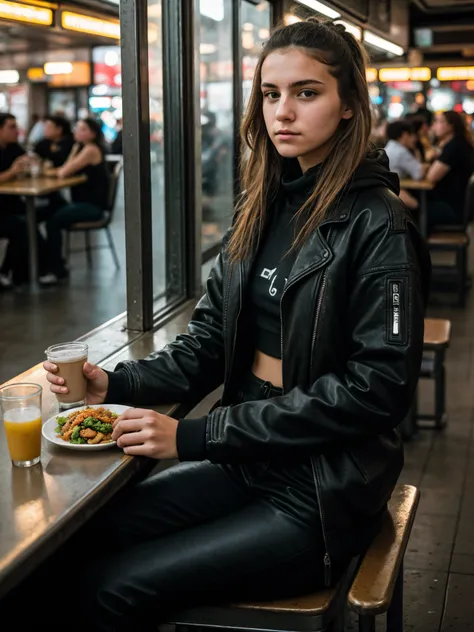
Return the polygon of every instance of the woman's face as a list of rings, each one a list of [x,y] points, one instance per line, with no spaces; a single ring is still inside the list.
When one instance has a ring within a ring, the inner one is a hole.
[[[62,135],[62,128],[58,126],[51,120],[46,120],[44,128],[44,134],[46,139],[54,141],[60,139]]]
[[[95,134],[84,121],[78,121],[75,129],[74,136],[76,141],[83,143],[92,142],[95,138]]]
[[[303,171],[322,161],[326,155],[330,140],[334,135],[342,119],[352,118],[352,111],[346,108],[339,97],[337,80],[330,74],[328,66],[314,59],[300,49],[288,48],[273,52],[263,62],[261,74],[261,88],[263,96],[263,113],[267,131],[279,154],[286,158],[297,158]]]
[[[443,114],[438,114],[435,118],[433,125],[433,132],[438,139],[443,139],[451,134],[452,134],[452,127],[447,121]]]

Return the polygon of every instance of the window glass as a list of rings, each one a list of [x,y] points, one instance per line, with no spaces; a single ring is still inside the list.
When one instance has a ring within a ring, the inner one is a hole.
[[[148,0],[148,43],[150,114],[150,141],[152,221],[153,249],[153,284],[154,298],[158,298],[164,295],[166,282],[165,257],[165,214],[164,203],[165,199],[164,182],[163,127],[163,76],[162,53],[162,32],[161,25],[162,7],[161,0]]]
[[[255,70],[263,44],[269,37],[270,33],[270,22],[271,18],[270,7],[270,3],[266,0],[255,4],[244,0],[242,4],[242,69],[243,91],[243,103],[244,109],[247,104],[250,94]]]
[[[201,0],[200,5],[201,21],[200,44],[201,121],[202,145],[202,249],[204,252],[219,242],[231,221],[233,205],[233,73],[232,50],[232,0]]]

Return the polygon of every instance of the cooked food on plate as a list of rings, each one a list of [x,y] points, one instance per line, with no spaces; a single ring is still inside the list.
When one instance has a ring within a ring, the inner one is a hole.
[[[92,445],[106,443],[112,441],[113,422],[119,416],[104,407],[99,408],[87,408],[71,413],[66,416],[61,416],[57,417],[57,426],[56,428],[57,436],[67,442],[74,444],[87,444]]]

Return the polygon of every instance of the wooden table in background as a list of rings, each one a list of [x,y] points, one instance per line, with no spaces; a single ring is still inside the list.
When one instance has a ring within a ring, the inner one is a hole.
[[[422,180],[400,179],[400,188],[410,191],[419,191],[420,193],[419,222],[420,230],[425,239],[427,236],[427,228],[428,206],[427,192],[433,190],[434,184],[430,181],[426,180]]]
[[[35,198],[41,196],[46,195],[59,190],[75,186],[88,180],[84,174],[61,179],[56,177],[44,176],[32,177],[10,181],[6,183],[0,184],[0,195],[13,195],[24,196],[26,199],[27,223],[29,244],[29,267],[30,285],[32,289],[37,289],[38,268],[37,233]]]

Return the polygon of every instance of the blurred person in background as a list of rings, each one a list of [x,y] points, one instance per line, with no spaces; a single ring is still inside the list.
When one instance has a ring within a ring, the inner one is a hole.
[[[25,219],[25,205],[20,195],[0,195],[0,238],[7,239],[8,243],[5,256],[0,271],[0,289],[7,289],[15,285],[22,284],[28,280],[28,246],[27,231]],[[0,113],[0,184],[14,180],[27,168],[29,160],[24,149],[18,144],[18,136],[19,132],[15,116],[9,113]],[[44,242],[38,233],[38,244],[40,253],[44,253]],[[43,258],[40,254],[40,265]]]
[[[35,153],[43,159],[51,162],[53,166],[57,168],[63,165],[70,154],[74,144],[74,139],[72,134],[70,122],[63,116],[52,115],[45,118],[44,134],[44,138],[35,145],[34,149]]]
[[[116,125],[117,134],[115,138],[111,144],[111,154],[123,154],[123,136],[122,119],[118,119]]]
[[[414,154],[421,162],[426,163],[431,162],[434,156],[433,151],[433,147],[430,138],[430,128],[425,119],[416,114],[410,113],[405,116],[404,120],[408,122],[412,126],[413,130],[417,137],[416,144],[416,151],[418,155]]]
[[[32,148],[45,137],[45,122],[44,118],[38,115],[33,115],[32,119],[33,121],[35,116],[37,117],[31,129],[28,134],[27,141],[28,148]]]
[[[454,111],[447,111],[436,115],[433,125],[433,131],[438,141],[440,152],[427,172],[427,179],[436,185],[434,190],[430,192],[430,201],[428,217],[428,231],[437,225],[461,224],[463,220],[465,200],[468,182],[471,175],[474,171],[474,151],[471,137],[460,114]]]
[[[61,167],[66,161],[72,150],[74,143],[70,122],[63,116],[52,115],[45,117],[44,139],[38,142],[34,148],[35,154],[45,161],[49,162],[52,167],[57,168]],[[60,208],[68,203],[59,190],[46,196],[39,198],[37,216],[38,222],[46,221]]]
[[[416,102],[415,108],[413,112],[416,116],[421,117],[425,120],[428,126],[431,126],[433,121],[434,115],[432,111],[427,107],[426,102],[426,98],[422,93],[418,93],[415,98]]]
[[[71,188],[71,194],[72,202],[59,209],[46,221],[48,258],[48,273],[40,278],[40,282],[44,285],[55,285],[59,280],[68,278],[68,273],[62,255],[62,231],[77,222],[99,221],[103,216],[104,211],[107,207],[109,191],[109,180],[105,160],[104,140],[101,125],[95,119],[87,118],[78,122],[74,133],[75,143],[69,156],[64,165],[52,172],[60,178],[83,174],[87,177],[86,181]]]
[[[385,147],[385,151],[389,159],[390,170],[396,173],[400,179],[408,178],[414,180],[418,180],[422,179],[426,171],[426,167],[414,155],[418,138],[411,124],[406,121],[399,120],[388,124],[386,130],[388,141]],[[407,207],[413,210],[417,209],[419,205],[418,200],[405,189],[401,189],[400,193],[400,197]]]

